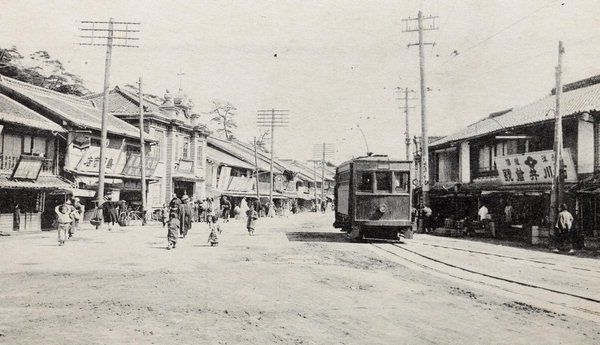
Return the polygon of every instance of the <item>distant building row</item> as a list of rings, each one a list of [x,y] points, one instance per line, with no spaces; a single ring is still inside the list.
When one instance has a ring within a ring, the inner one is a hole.
[[[321,195],[321,167],[310,167],[295,161],[276,161],[274,165],[274,191],[269,191],[269,155],[258,150],[255,162],[254,146],[237,141],[226,141],[211,137],[210,132],[193,110],[191,102],[181,91],[174,96],[167,92],[162,100],[145,98],[143,102],[145,141],[143,149],[139,139],[139,95],[123,88],[116,87],[110,91],[109,103],[108,138],[106,153],[106,191],[112,193],[114,200],[125,200],[135,206],[141,204],[141,174],[140,163],[142,148],[146,154],[147,198],[150,211],[168,202],[173,194],[186,195],[196,200],[227,195],[237,204],[243,198],[259,198],[263,204],[271,193],[279,206],[295,205],[298,209],[313,207],[315,198],[320,202],[333,194],[333,170],[326,166],[324,195]],[[50,228],[53,220],[53,207],[71,196],[79,197],[86,205],[87,210],[93,209],[98,185],[102,94],[90,95],[82,98],[61,94],[9,78],[0,75],[0,196],[0,230],[12,229],[35,230]],[[17,211],[21,216],[15,220]],[[258,180],[256,174],[258,164]]]

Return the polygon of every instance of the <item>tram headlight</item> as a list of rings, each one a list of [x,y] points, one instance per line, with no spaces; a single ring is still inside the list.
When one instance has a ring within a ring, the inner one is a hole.
[[[388,208],[386,204],[381,204],[378,209],[380,213],[386,213]]]

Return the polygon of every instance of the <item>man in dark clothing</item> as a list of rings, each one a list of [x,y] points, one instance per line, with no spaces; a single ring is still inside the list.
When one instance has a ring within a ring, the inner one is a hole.
[[[172,198],[169,204],[169,208],[171,212],[177,212],[178,215],[179,209],[180,204],[181,206],[181,201],[174,192],[172,195]]]
[[[113,201],[111,196],[105,196],[104,199],[105,200],[103,204],[102,205],[103,212],[103,216],[104,222],[108,224],[108,230],[111,231],[118,217],[116,207]]]
[[[192,210],[190,204],[188,203],[189,197],[184,194],[179,205],[179,215],[181,230],[181,238],[185,238],[191,226],[191,220]]]
[[[224,221],[225,222],[229,222],[230,213],[231,207],[232,206],[231,203],[226,196],[223,196],[223,199],[221,205],[222,210],[222,214]]]

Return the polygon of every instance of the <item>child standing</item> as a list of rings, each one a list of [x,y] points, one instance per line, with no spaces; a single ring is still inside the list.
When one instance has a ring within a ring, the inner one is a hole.
[[[211,246],[218,246],[218,242],[219,242],[217,233],[217,229],[216,231],[214,227],[212,230],[211,228],[211,232],[208,238],[208,244],[209,242]]]
[[[169,217],[168,228],[168,236],[167,234],[168,243],[167,250],[174,249],[176,248],[177,240],[179,236],[180,222],[176,213],[172,212],[171,212]]]
[[[58,227],[57,225],[58,234],[58,238],[59,246],[63,246],[67,237],[67,233],[71,226],[73,219],[73,212],[70,212],[69,206],[65,204],[54,207],[57,215],[57,219]]]
[[[250,205],[250,207],[248,211],[247,212],[247,229],[250,236],[254,236],[255,227],[256,221],[258,218],[258,214],[254,208],[254,205]]]
[[[215,216],[212,216],[212,227],[211,229],[215,230],[219,233],[217,234],[221,234],[222,230],[219,220],[219,218],[217,215],[213,215]]]

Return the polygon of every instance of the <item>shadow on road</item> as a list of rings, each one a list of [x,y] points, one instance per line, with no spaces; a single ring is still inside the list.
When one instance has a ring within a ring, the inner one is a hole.
[[[346,233],[317,232],[286,232],[286,235],[289,241],[298,242],[337,242],[350,243],[355,242],[348,238]]]

